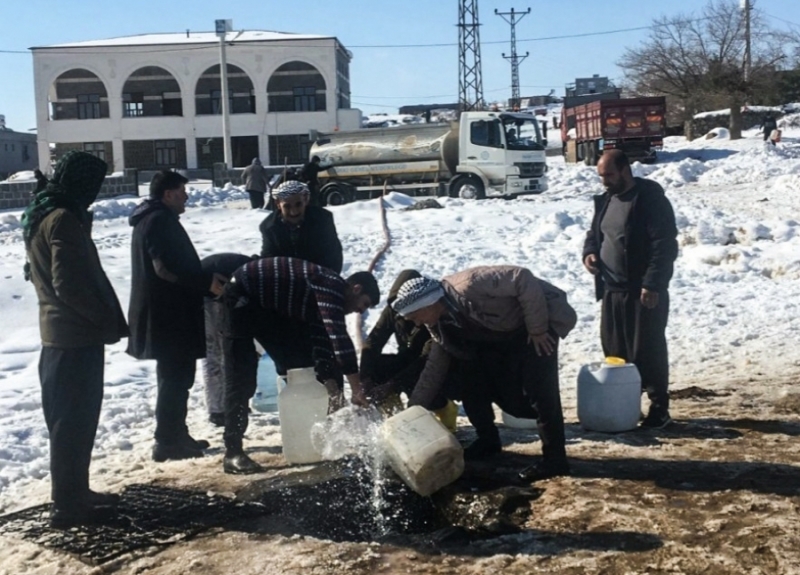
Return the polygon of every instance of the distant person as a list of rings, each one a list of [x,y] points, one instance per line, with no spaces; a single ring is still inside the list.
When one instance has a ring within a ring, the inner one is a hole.
[[[673,209],[661,186],[652,180],[633,177],[627,156],[621,150],[610,150],[603,153],[596,169],[607,192],[594,198],[595,212],[591,227],[587,233],[582,256],[585,267],[595,278],[596,298],[602,300],[601,339],[604,355],[618,357],[636,365],[641,376],[643,390],[647,392],[650,402],[648,414],[641,423],[641,427],[662,428],[671,422],[669,410],[669,367],[667,343],[665,333],[670,305],[668,289],[678,251],[676,222]]]
[[[341,273],[343,265],[343,251],[331,212],[321,207],[310,205],[310,191],[308,185],[295,180],[290,180],[276,186],[271,194],[277,208],[261,222],[259,228],[262,238],[261,257],[291,257],[305,260]]]
[[[765,142],[768,141],[774,145],[774,141],[772,140],[771,136],[774,130],[777,130],[777,123],[775,118],[771,114],[767,114],[764,118],[762,125],[763,139]]]
[[[40,192],[44,190],[47,185],[49,181],[45,175],[37,168],[33,172],[37,184],[35,188],[32,193],[33,196],[35,196]]]
[[[504,410],[516,417],[537,416],[539,436],[542,442],[542,460],[520,472],[520,477],[529,482],[569,474],[570,468],[566,457],[564,423],[559,389],[558,340],[565,337],[575,325],[577,318],[563,291],[536,277],[526,268],[505,265],[474,267],[446,277],[439,281],[425,277],[409,280],[402,285],[392,306],[400,315],[420,326],[425,325],[433,338],[430,354],[408,404],[432,409],[432,401],[444,391],[447,373],[455,372],[457,386],[465,411],[477,434],[477,439],[465,449],[465,458],[472,460],[484,459],[501,453],[502,447],[491,404],[496,398]]]
[[[243,437],[248,425],[248,403],[256,391],[257,357],[254,352],[254,339],[264,348],[273,360],[278,374],[284,377],[289,369],[314,366],[318,381],[328,390],[331,411],[343,406],[343,376],[347,378],[352,390],[352,402],[357,405],[368,405],[359,375],[356,352],[347,331],[345,314],[362,313],[380,301],[378,283],[370,272],[357,272],[345,280],[332,270],[298,259],[283,257],[268,257],[251,262],[236,270],[224,293],[223,346],[225,377],[225,454],[222,467],[225,473],[246,474],[260,472],[262,468],[243,452]]]
[[[206,344],[206,355],[202,363],[205,388],[206,407],[208,412],[208,419],[213,424],[220,427],[224,426],[224,371],[222,345],[222,299],[208,292],[204,299],[204,321]],[[205,257],[201,261],[201,266],[204,273],[213,275],[218,274],[228,280],[239,267],[257,258],[235,253],[221,253]]]
[[[61,529],[97,522],[111,515],[105,507],[116,505],[117,495],[97,493],[90,489],[89,476],[90,461],[101,409],[104,387],[104,345],[114,343],[127,336],[128,330],[121,307],[112,286],[103,270],[91,233],[92,214],[87,210],[97,197],[106,174],[107,164],[93,155],[80,151],[69,151],[58,163],[51,181],[39,192],[21,218],[31,281],[35,287],[39,303],[39,319],[42,345],[39,364],[43,412],[49,435],[52,508],[50,526]]]
[[[176,172],[163,169],[155,174],[150,184],[150,196],[135,208],[129,220],[133,230],[131,249],[132,257],[131,295],[128,315],[131,332],[127,353],[138,359],[156,359],[157,387],[155,444],[151,455],[156,462],[201,457],[209,442],[192,438],[186,425],[189,391],[194,383],[197,359],[205,357],[205,339],[203,299],[206,294],[221,295],[224,281],[221,276],[203,271],[200,260],[188,235],[178,217],[185,211],[187,178]]]
[[[251,209],[260,209],[264,207],[265,195],[268,188],[268,176],[259,158],[253,158],[251,165],[247,166],[244,171],[242,176],[244,180],[246,190],[250,198]]]
[[[323,165],[319,156],[315,155],[303,167],[300,174],[300,179],[308,185],[311,196],[311,203],[318,206],[322,203],[319,197],[319,180],[318,176],[320,172],[325,170],[331,165]]]

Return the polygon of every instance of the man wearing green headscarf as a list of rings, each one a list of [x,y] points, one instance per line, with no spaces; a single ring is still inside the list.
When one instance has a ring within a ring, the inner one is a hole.
[[[102,403],[104,379],[104,345],[114,343],[127,336],[128,328],[116,295],[102,268],[96,248],[91,238],[91,213],[88,209],[99,193],[107,168],[105,162],[85,152],[71,151],[60,160],[50,181],[35,197],[22,216],[23,233],[29,262],[26,275],[34,285],[38,298],[42,347],[39,365],[43,411],[49,434],[52,509],[50,521],[53,528],[65,529],[78,525],[94,523],[109,517],[119,496],[93,492],[89,486],[89,466]]]

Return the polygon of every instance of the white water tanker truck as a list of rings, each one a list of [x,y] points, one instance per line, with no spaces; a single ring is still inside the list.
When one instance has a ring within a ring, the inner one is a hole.
[[[315,140],[309,152],[310,157],[318,156],[326,170],[319,173],[320,197],[323,205],[335,205],[379,196],[386,181],[389,189],[410,195],[431,195],[478,199],[489,197],[514,197],[524,194],[536,194],[547,190],[545,153],[546,141],[542,137],[537,119],[531,114],[497,112],[463,112],[458,121],[453,123],[419,124],[399,127],[366,129],[326,134],[313,134]]]

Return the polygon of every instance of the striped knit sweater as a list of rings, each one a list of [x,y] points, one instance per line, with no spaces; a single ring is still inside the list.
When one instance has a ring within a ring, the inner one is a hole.
[[[346,281],[332,270],[300,259],[285,257],[271,257],[253,261],[235,270],[234,280],[251,298],[262,306],[284,316],[304,321],[309,324],[315,346],[320,344],[332,349],[343,373],[349,375],[358,372],[357,356],[352,342],[347,332],[345,317],[345,299]],[[320,339],[330,341],[320,343]]]

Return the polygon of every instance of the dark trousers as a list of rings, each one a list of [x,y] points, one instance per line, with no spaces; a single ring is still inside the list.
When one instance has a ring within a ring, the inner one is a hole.
[[[206,356],[202,363],[205,386],[205,394],[206,404],[209,415],[224,412],[224,379],[221,330],[222,301],[212,298],[205,298],[204,305],[204,320],[206,344]]]
[[[265,193],[260,191],[252,190],[246,190],[249,196],[251,207],[253,209],[259,209],[264,207]]]
[[[186,422],[189,392],[194,383],[196,367],[196,357],[175,357],[157,359],[156,363],[157,385],[156,418],[155,440],[166,445],[179,443],[182,438],[189,434]]]
[[[380,354],[376,359],[372,376],[377,388],[382,385],[391,384],[391,393],[404,393],[410,398],[427,361],[427,355],[422,355],[415,358],[397,354]],[[446,390],[451,387],[449,376],[442,390],[428,407],[432,410],[442,409],[447,403]]]
[[[226,449],[231,452],[241,452],[243,437],[248,425],[248,405],[256,390],[257,382],[258,355],[253,344],[253,338],[263,347],[274,361],[277,373],[285,376],[289,369],[308,367],[314,365],[311,339],[306,325],[302,322],[280,316],[254,303],[242,304],[236,285],[225,289],[223,313],[223,367],[225,375],[225,421],[224,438]]]
[[[649,309],[641,305],[639,293],[605,291],[602,302],[601,339],[604,355],[620,357],[636,365],[640,374],[643,388],[647,393],[652,404],[651,408],[667,410],[669,406],[668,384],[669,380],[669,368],[667,342],[665,334],[669,309],[669,295],[667,291],[659,292],[659,302],[657,308]]]
[[[77,348],[43,347],[40,355],[39,372],[42,391],[42,405],[49,436],[50,454],[51,496],[55,506],[62,508],[79,505],[85,501],[89,491],[89,468],[103,397],[104,359],[104,345]]]
[[[563,413],[560,398],[557,347],[550,356],[537,356],[534,346],[527,343],[527,334],[511,341],[501,342],[483,342],[475,350],[474,359],[469,361],[455,360],[457,373],[464,409],[479,437],[496,434],[495,419],[492,403],[495,403],[512,416],[523,418],[536,418],[544,459],[561,459],[566,457]]]

